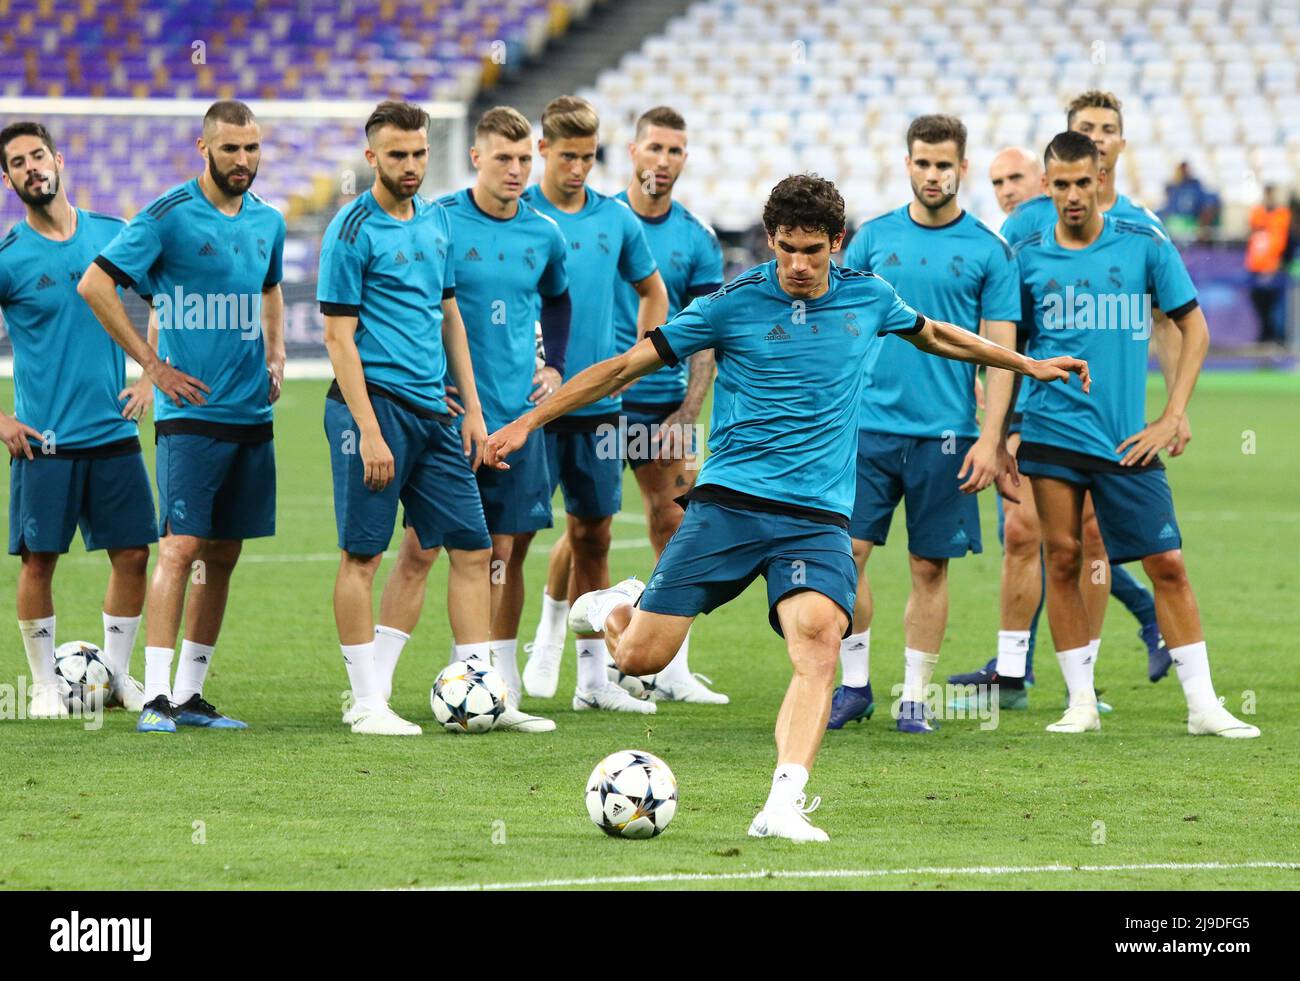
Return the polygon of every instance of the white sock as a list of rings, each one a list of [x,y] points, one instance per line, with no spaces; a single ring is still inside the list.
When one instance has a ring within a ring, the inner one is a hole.
[[[690,637],[689,630],[678,651],[668,665],[659,674],[659,679],[668,681],[681,680],[691,677],[689,665],[689,649]]]
[[[172,648],[145,646],[145,684],[144,699],[146,703],[161,695],[167,696],[170,702],[172,693],[171,688],[171,669],[174,653]]]
[[[1204,711],[1219,706],[1219,701],[1211,681],[1206,642],[1202,641],[1169,650],[1179,680],[1182,685],[1189,709],[1196,711]]]
[[[490,661],[490,642],[484,642],[465,644],[453,644],[452,661],[459,661],[472,660]]]
[[[1101,641],[1100,637],[1089,641],[1089,647],[1094,666],[1098,658]]]
[[[847,687],[861,688],[866,686],[869,681],[870,629],[850,635],[840,640],[840,659],[842,667],[842,684]]]
[[[803,792],[809,777],[808,769],[798,764],[789,763],[778,765],[775,770],[770,792],[764,809],[774,806],[791,805]]]
[[[355,706],[368,710],[379,709],[385,702],[376,676],[374,656],[374,640],[368,643],[356,645],[340,645],[350,682]]]
[[[195,694],[202,695],[203,686],[213,653],[214,647],[200,644],[183,639],[173,689],[172,699],[175,704],[182,705]]]
[[[508,688],[512,694],[521,692],[522,683],[517,663],[517,639],[491,641],[490,645],[492,656],[492,664],[505,680]]]
[[[905,675],[902,701],[924,702],[926,691],[940,655],[918,651],[909,647],[905,649]]]
[[[576,641],[578,671],[577,690],[583,693],[591,693],[605,686],[608,682],[605,664],[606,644],[602,638],[587,639],[579,638]]]
[[[1067,685],[1070,706],[1096,704],[1094,680],[1094,670],[1095,656],[1093,647],[1090,642],[1087,646],[1063,651],[1057,651],[1057,658]]]
[[[56,680],[55,669],[55,623],[56,619],[53,615],[48,617],[18,621],[33,684],[54,684]]]
[[[1024,679],[1026,672],[1026,665],[1030,634],[1029,630],[999,630],[998,637],[996,671],[1001,677]]]
[[[378,625],[375,627],[373,660],[376,681],[386,702],[391,696],[394,672],[399,659],[405,645],[411,636],[393,627]]]
[[[108,667],[115,679],[125,680],[130,672],[130,659],[142,617],[138,615],[133,617],[119,617],[103,612],[102,617],[104,633],[104,650]]]
[[[567,618],[570,606],[567,600],[555,600],[544,592],[542,599],[542,612],[535,636],[535,644],[539,646],[551,646],[562,645],[567,631]]]

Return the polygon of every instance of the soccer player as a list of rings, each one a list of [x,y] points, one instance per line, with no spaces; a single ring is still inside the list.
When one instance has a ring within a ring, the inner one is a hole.
[[[856,496],[849,528],[859,579],[851,634],[841,642],[843,681],[835,693],[827,725],[834,730],[872,713],[869,656],[873,603],[866,567],[874,547],[884,545],[897,504],[906,501],[909,562],[912,586],[905,613],[905,680],[895,725],[903,733],[933,732],[932,713],[924,700],[948,622],[948,560],[982,550],[977,493],[1015,466],[1006,450],[1003,429],[1012,394],[1012,373],[990,368],[983,426],[977,424],[973,365],[932,358],[908,345],[884,343],[868,366],[859,418]],[[845,266],[875,273],[890,283],[904,302],[1012,349],[1020,310],[1019,283],[1009,245],[996,233],[961,208],[957,197],[967,169],[965,126],[955,116],[925,115],[914,118],[906,133],[906,166],[914,197],[908,204],[864,224],[845,252]]]
[[[377,659],[372,583],[392,536],[400,502],[422,550],[446,545],[451,567],[449,583],[457,657],[487,659],[490,623],[489,559],[491,543],[475,476],[485,432],[465,331],[455,299],[455,245],[447,210],[417,197],[428,164],[428,115],[415,105],[392,101],[379,104],[365,123],[366,159],[376,174],[371,188],[340,210],[326,229],[319,266],[318,297],[325,319],[326,343],[336,378],[325,399],[325,428],[330,448],[340,560],[334,593],[334,612],[354,702],[345,718],[354,734],[419,735],[422,729],[391,711]],[[444,378],[450,370],[465,411],[458,435],[444,404]],[[413,629],[422,603],[423,581],[390,602],[415,612],[406,622]]]
[[[111,569],[103,607],[104,651],[113,679],[108,702],[139,712],[143,706],[143,688],[128,672],[144,603],[149,544],[157,540],[153,500],[135,421],[152,391],[147,379],[126,387],[124,355],[101,328],[75,289],[85,267],[126,223],[119,219],[73,207],[67,198],[63,159],[45,125],[21,120],[0,130],[0,166],[5,184],[22,202],[26,215],[0,241],[0,305],[14,349],[15,410],[12,418],[0,411],[0,437],[11,454],[9,553],[22,557],[17,586],[18,621],[32,679],[29,719],[68,716],[55,676],[56,620],[51,586],[59,555],[67,551],[79,524],[87,550],[106,549]]]
[[[224,615],[231,578],[245,539],[272,536],[275,529],[275,468],[271,409],[280,394],[284,368],[282,262],[285,222],[279,212],[251,191],[261,159],[261,129],[250,109],[239,101],[218,101],[207,110],[196,146],[205,166],[199,177],[171,189],[137,215],[97,256],[78,288],[112,338],[142,366],[155,385],[156,476],[159,494],[159,551],[147,602],[145,705],[136,728],[143,732],[174,732],[176,725],[240,729],[246,725],[217,711],[202,693]],[[133,328],[115,289],[147,281],[152,292],[159,342],[157,354]],[[170,672],[183,612],[185,628],[174,684]]]
[[[637,121],[634,140],[629,147],[634,172],[627,189],[614,197],[627,203],[640,220],[669,296],[668,317],[674,316],[693,298],[714,292],[723,285],[722,250],[713,231],[671,196],[687,158],[686,122],[676,110],[662,105],[646,111]],[[640,489],[652,548],[657,559],[679,525],[683,512],[675,500],[691,488],[696,470],[686,468],[694,448],[689,438],[714,375],[713,352],[705,349],[690,357],[689,378],[686,364],[664,368],[644,378],[622,394],[623,409],[619,424],[625,463],[631,467]],[[689,634],[678,655],[656,679],[651,694],[653,700],[727,704],[730,698],[706,687],[707,678],[689,670]],[[631,348],[637,341],[638,294],[629,284],[616,285],[615,316],[618,350]],[[551,563],[558,584],[568,582],[567,541],[562,538],[553,551]],[[555,642],[563,642],[564,622],[557,617]],[[546,610],[538,628],[547,639]]]
[[[614,324],[615,289],[619,280],[629,283],[638,295],[637,336],[664,322],[668,303],[665,288],[640,223],[626,203],[599,193],[585,184],[597,151],[599,120],[593,108],[579,97],[561,96],[545,107],[538,150],[546,163],[542,181],[526,190],[522,201],[557,223],[567,243],[569,289],[575,300],[565,364],[566,379],[614,354],[618,345]],[[566,513],[566,537],[572,557],[570,586],[564,601],[608,585],[608,554],[612,516],[621,509],[621,449],[600,438],[601,426],[617,426],[620,399],[613,393],[593,404],[576,407],[580,411],[549,417],[545,433],[551,488],[563,487]],[[654,713],[654,703],[635,699],[606,676],[605,645],[597,632],[577,636],[578,675],[573,709]],[[562,632],[558,643],[534,644],[522,678],[526,690],[535,697],[552,698],[557,687],[563,639]],[[549,592],[544,600],[553,609],[562,602]]]
[[[682,525],[664,550],[647,585],[631,580],[580,597],[569,614],[575,630],[601,630],[621,671],[638,675],[660,672],[675,656],[695,616],[735,599],[760,573],[767,579],[770,624],[784,638],[795,671],[776,724],[777,764],[769,799],[748,830],[754,836],[825,842],[827,834],[809,823],[804,788],[825,729],[841,639],[851,620],[857,580],[847,528],[854,498],[857,424],[866,363],[893,334],[924,350],[954,359],[1030,372],[1046,382],[1078,372],[1087,384],[1087,365],[1073,358],[1040,363],[994,344],[963,328],[927,319],[903,302],[885,280],[869,273],[836,267],[830,258],[844,240],[844,203],[834,184],[813,175],[798,175],[781,180],[768,198],[762,220],[776,258],[744,273],[718,292],[697,300],[626,353],[596,364],[568,381],[554,397],[489,437],[484,462],[497,466],[551,418],[593,402],[651,372],[707,348],[715,349],[718,370],[709,456],[693,489]]]
[[[480,401],[486,425],[497,429],[557,389],[561,383],[571,307],[567,286],[565,241],[555,222],[519,201],[533,166],[531,130],[528,120],[512,107],[500,106],[488,110],[478,121],[470,159],[478,174],[474,186],[439,199],[450,221],[457,306],[464,321]],[[538,432],[505,472],[480,467],[476,474],[488,531],[491,536],[491,660],[506,680],[511,699],[495,728],[526,732],[554,730],[553,721],[523,714],[518,708],[522,687],[516,660],[517,635],[524,599],[523,564],[536,531],[551,526],[551,485],[547,470],[544,435]],[[427,576],[438,549],[422,549],[414,526],[408,526],[381,601],[380,624],[375,626],[375,664],[383,694],[388,697],[397,660],[419,617]],[[547,359],[543,367],[534,371],[536,325],[540,321]],[[454,621],[463,615],[450,589],[449,612]]]
[[[1038,614],[1042,604],[1041,571],[1034,580],[1033,564],[1039,552],[1037,523],[1027,497],[1008,519],[1012,543],[1007,552],[1016,570],[1004,569],[1004,589],[997,655],[980,670],[948,678],[954,684],[997,685],[1003,708],[1025,708],[1024,679],[1031,678]],[[1090,495],[1085,495],[1084,539],[1085,551],[1083,588],[1090,616],[1094,657],[1098,654],[1106,606],[1112,591],[1139,621],[1139,635],[1148,649],[1148,677],[1153,683],[1164,677],[1171,664],[1168,649],[1160,635],[1153,596],[1126,569],[1111,563],[1106,555]],[[1099,206],[1114,217],[1153,225],[1163,232],[1163,226],[1153,213],[1116,191],[1117,161],[1125,148],[1121,101],[1112,93],[1093,90],[1079,94],[1067,107],[1067,129],[1089,136],[1096,143],[1107,179],[1099,193]],[[1050,195],[1040,194],[1019,204],[1004,222],[1001,233],[1013,247],[1031,231],[1055,215]],[[1170,390],[1182,335],[1162,312],[1157,311],[1153,332],[1154,345],[1167,386]],[[1032,385],[1026,384],[1020,388],[1010,427],[1014,445],[1021,415]],[[1190,425],[1184,417],[1169,451],[1180,456],[1191,438]],[[1107,704],[1098,702],[1102,712],[1111,710]]]
[[[1069,692],[1069,708],[1049,732],[1078,733],[1101,728],[1093,680],[1095,658],[1080,580],[1083,557],[1083,494],[1090,491],[1107,553],[1116,562],[1140,560],[1154,586],[1157,615],[1188,704],[1188,732],[1238,738],[1258,737],[1259,729],[1236,719],[1215,697],[1196,600],[1186,574],[1170,488],[1158,452],[1175,442],[1209,343],[1208,328],[1185,267],[1168,237],[1149,223],[1131,221],[1101,210],[1100,191],[1107,178],[1096,143],[1081,132],[1058,133],[1045,152],[1046,181],[1058,217],[1026,234],[1016,248],[1025,294],[1033,316],[1030,350],[1036,355],[1084,357],[1108,382],[1087,398],[1071,385],[1035,387],[1026,403],[1018,458],[1021,471],[1031,478],[1043,533],[1049,626]],[[1166,404],[1155,422],[1144,423],[1147,351],[1153,304],[1164,310],[1184,338]]]

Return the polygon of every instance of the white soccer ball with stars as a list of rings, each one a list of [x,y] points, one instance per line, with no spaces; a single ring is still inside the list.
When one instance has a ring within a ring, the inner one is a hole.
[[[608,756],[597,765],[588,780],[585,798],[588,814],[592,821],[611,837],[640,839],[654,837],[663,832],[675,815],[678,799],[677,780],[668,765],[652,754],[637,750],[623,750]]]
[[[85,641],[73,641],[59,645],[55,652],[55,673],[60,692],[69,709],[75,712],[96,711],[103,706],[109,692],[112,676],[102,652],[96,645]]]
[[[446,730],[453,733],[481,734],[490,731],[507,708],[508,690],[504,677],[485,660],[472,659],[451,663],[438,674],[431,691],[430,700],[435,719]]]

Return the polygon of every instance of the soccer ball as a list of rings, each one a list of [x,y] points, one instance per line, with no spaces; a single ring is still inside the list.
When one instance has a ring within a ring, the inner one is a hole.
[[[435,719],[449,732],[479,734],[491,730],[507,707],[508,690],[504,678],[485,660],[466,660],[450,664],[439,673],[430,692],[431,705]]]
[[[608,756],[595,767],[587,783],[585,801],[590,819],[609,836],[639,839],[657,836],[667,827],[675,814],[678,798],[677,780],[668,766],[654,755],[639,750],[624,750]]]
[[[653,698],[657,690],[657,675],[653,674],[649,675],[639,676],[624,674],[615,664],[607,664],[607,676],[609,680],[617,684],[633,697],[642,700],[649,700]]]
[[[112,676],[101,651],[97,646],[85,641],[72,641],[58,646],[55,652],[55,672],[61,695],[72,711],[96,711],[102,706],[108,694]]]

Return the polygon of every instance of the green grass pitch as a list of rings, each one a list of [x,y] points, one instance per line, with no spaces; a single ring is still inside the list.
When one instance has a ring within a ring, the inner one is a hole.
[[[1216,686],[1234,712],[1251,700],[1264,737],[1249,743],[1187,736],[1177,680],[1149,684],[1132,617],[1111,602],[1097,680],[1116,709],[1099,733],[1068,738],[1043,731],[1063,707],[1063,683],[1044,627],[1029,712],[1003,713],[996,731],[981,731],[977,721],[949,721],[933,737],[900,736],[888,718],[889,690],[902,679],[902,612],[907,586],[902,520],[871,562],[877,603],[872,672],[879,707],[874,720],[828,736],[808,790],[825,798],[816,820],[833,839],[822,846],[749,839],[745,828],[766,794],[774,759],[772,724],[790,673],[783,646],[767,625],[761,581],[734,604],[696,623],[691,662],[734,700],[726,707],[662,705],[656,717],[571,712],[574,665],[571,638],[556,700],[523,704],[558,721],[555,734],[454,737],[435,729],[428,703],[429,683],[448,655],[444,557],[433,574],[425,616],[398,669],[394,707],[427,727],[421,739],[354,738],[339,724],[340,694],[346,687],[330,610],[335,534],[321,408],[326,382],[289,382],[277,413],[279,534],[249,544],[237,574],[206,694],[253,728],[244,733],[189,731],[170,737],[136,735],[133,717],[115,711],[92,733],[76,722],[0,721],[0,888],[383,888],[662,876],[675,888],[1296,888],[1295,868],[1135,868],[1297,861],[1300,722],[1297,718],[1300,563],[1300,381],[1294,377],[1217,375],[1203,378],[1193,405],[1194,441],[1170,469],[1191,574],[1205,620]],[[585,778],[600,757],[621,748],[643,748],[666,758],[680,780],[681,810],[663,837],[644,842],[610,840],[590,824],[581,801]],[[995,646],[999,557],[991,492],[983,494],[985,553],[953,564],[950,624],[936,678],[983,663]],[[55,578],[59,639],[102,640],[99,612],[108,563],[76,542]],[[652,560],[630,476],[611,556],[611,576],[648,575]],[[530,563],[523,641],[535,627],[550,532],[541,534]],[[0,644],[0,682],[12,685],[27,667],[12,624]],[[4,595],[12,598],[18,561],[0,566]],[[761,870],[800,871],[800,878],[765,878]],[[132,666],[142,676],[142,634]]]

